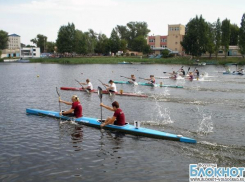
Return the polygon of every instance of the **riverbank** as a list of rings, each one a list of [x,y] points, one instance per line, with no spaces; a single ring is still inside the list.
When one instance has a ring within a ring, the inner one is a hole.
[[[190,59],[190,57],[180,57],[166,58],[152,59],[144,57],[143,58],[139,57],[81,57],[77,58],[36,58],[30,59],[30,63],[42,63],[63,64],[117,64],[121,63],[140,64],[176,64],[189,65],[193,65],[204,62],[208,65],[224,65],[228,63],[236,63],[239,65],[245,65],[245,60],[240,57],[236,57],[218,58],[219,59],[213,58],[200,58],[198,62],[194,59]]]

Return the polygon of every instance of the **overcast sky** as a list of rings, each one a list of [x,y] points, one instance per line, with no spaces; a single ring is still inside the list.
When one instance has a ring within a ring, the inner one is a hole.
[[[131,21],[146,22],[151,31],[149,35],[167,35],[167,30],[168,24],[181,24],[186,25],[189,21],[197,15],[202,15],[205,20],[212,23],[216,21],[219,17],[222,22],[225,18],[229,19],[232,24],[237,24],[240,28],[241,19],[244,12],[245,14],[245,0],[161,0],[0,0],[0,30],[4,30],[10,34],[15,33],[21,36],[21,42],[25,44],[32,44],[30,40],[40,34],[47,36],[49,41],[56,41],[59,28],[63,25],[73,22],[76,28],[84,32],[91,28],[97,33],[103,33],[110,37],[112,29],[118,25],[125,25]]]

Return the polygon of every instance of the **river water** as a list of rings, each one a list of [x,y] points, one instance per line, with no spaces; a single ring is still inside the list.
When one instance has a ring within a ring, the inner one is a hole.
[[[88,77],[96,88],[102,84],[97,79],[106,82],[110,79],[121,81],[126,81],[122,76],[129,76],[134,73],[137,77],[147,77],[151,74],[164,77],[169,75],[162,73],[180,69],[181,65],[102,65],[98,64],[90,65],[72,65],[29,63],[0,63],[0,150],[0,181],[102,181],[106,182],[113,181],[127,182],[146,181],[189,181],[189,164],[206,163],[213,163],[223,167],[245,167],[245,84],[245,76],[225,75],[219,73],[225,69],[221,66],[198,66],[199,72],[209,74],[199,81],[160,79],[156,80],[165,84],[180,85],[185,88],[149,87],[145,86],[117,85],[117,89],[126,92],[142,93],[147,94],[149,98],[114,96],[103,95],[103,103],[109,105],[115,100],[119,102],[128,122],[141,121],[141,126],[197,139],[197,144],[192,144],[128,135],[120,135],[110,131],[97,129],[47,117],[35,116],[26,114],[26,108],[31,108],[58,111],[59,107],[56,87],[79,87],[75,79],[85,82]],[[61,99],[69,101],[73,94],[77,94],[83,106],[83,116],[100,118],[100,101],[97,94],[89,94],[84,92],[60,91]],[[103,109],[103,118],[112,116],[113,112]],[[61,104],[62,110],[68,110],[69,106]],[[189,66],[184,66],[186,72]],[[195,69],[191,66],[190,71]],[[235,70],[235,66],[230,69]]]

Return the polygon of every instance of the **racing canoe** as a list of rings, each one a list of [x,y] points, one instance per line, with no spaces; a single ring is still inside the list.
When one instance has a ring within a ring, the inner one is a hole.
[[[132,93],[125,92],[119,93],[121,92],[117,92],[113,93],[110,94],[113,94],[121,96],[127,96],[142,97],[148,97],[147,95]],[[61,90],[65,90],[80,91],[87,91],[86,89],[73,87],[60,87]],[[105,90],[103,90],[102,93],[105,94],[109,94],[111,93]],[[92,90],[88,92],[94,93],[97,93],[97,90]]]
[[[136,82],[139,84],[137,85],[150,86],[164,87],[179,88],[183,88],[183,86],[171,85],[167,85],[161,84],[163,85],[159,84],[154,84],[154,85],[149,83],[141,82]],[[133,84],[127,81],[114,81],[115,84]]]
[[[235,72],[223,72],[223,74],[230,75],[245,75],[243,73]]]
[[[142,136],[154,138],[170,140],[188,143],[196,143],[196,140],[191,138],[185,137],[181,135],[177,135],[164,132],[151,129],[143,128],[144,127],[137,128],[136,129],[134,125],[127,124],[123,126],[113,125],[107,125],[103,128],[107,129],[119,131],[130,134],[138,136]],[[27,114],[40,115],[44,115],[57,118],[60,118],[64,120],[72,120],[80,124],[81,124],[98,128],[100,128],[100,124],[101,124],[99,119],[86,117],[77,118],[73,118],[66,116],[61,116],[60,117],[59,112],[51,111],[44,110],[32,109],[27,108],[26,111]]]

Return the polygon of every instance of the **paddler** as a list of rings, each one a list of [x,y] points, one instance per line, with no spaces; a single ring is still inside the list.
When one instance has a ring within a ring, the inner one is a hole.
[[[239,71],[238,69],[238,74],[243,75],[244,75],[244,69],[240,69]]]
[[[143,80],[148,80],[149,81],[148,84],[155,84],[155,79],[154,75],[150,75],[150,79],[145,79]]]
[[[173,73],[170,73],[172,76],[168,78],[174,79],[177,79],[177,74],[174,70]]]
[[[128,82],[132,83],[136,82],[136,78],[135,75],[132,74],[130,78],[126,77],[124,77],[131,80]]]
[[[109,83],[109,85],[103,83],[103,85],[107,86],[106,87],[106,90],[112,93],[118,92],[117,91],[116,84],[112,81],[114,80],[110,80]]]
[[[59,102],[64,103],[67,105],[72,105],[71,109],[67,111],[64,111],[60,112],[60,115],[65,115],[73,117],[75,116],[77,118],[82,117],[82,106],[80,102],[79,101],[79,97],[78,99],[77,95],[73,95],[71,99],[72,102],[70,102],[64,101],[59,98]]]
[[[99,126],[103,127],[109,124],[120,125],[120,126],[125,125],[125,117],[124,113],[119,107],[119,103],[116,101],[115,100],[112,104],[112,107],[108,106],[107,106],[102,103],[99,105],[111,111],[114,111],[114,115],[111,117],[109,117]]]
[[[182,74],[180,75],[185,76],[185,72],[183,68],[182,67],[180,71]]]
[[[194,77],[192,72],[189,72],[189,77],[187,77],[187,79],[192,80],[193,80]]]
[[[88,85],[85,87],[82,88],[90,91],[93,90],[93,86],[89,79],[86,79],[86,83],[79,83],[82,85]]]
[[[197,81],[199,78],[199,70],[197,69],[195,70]]]

